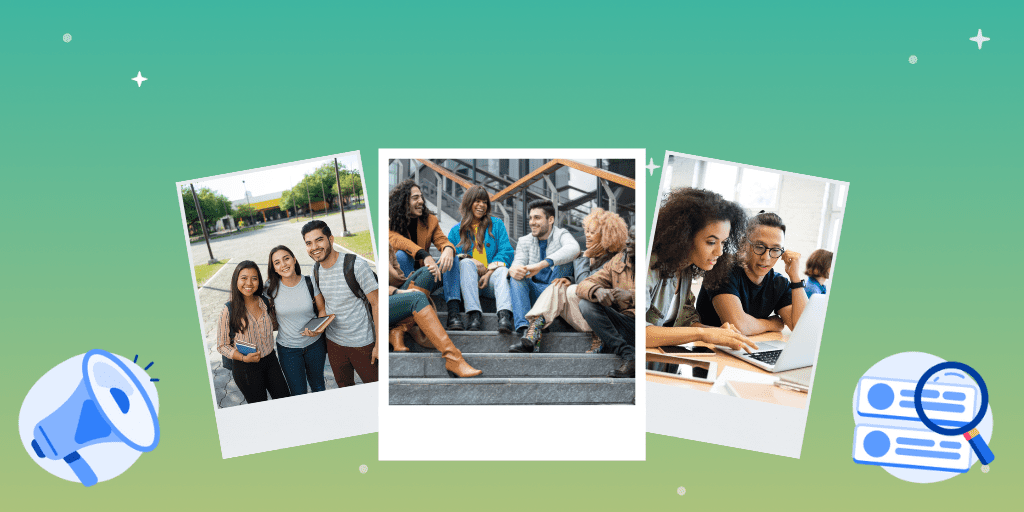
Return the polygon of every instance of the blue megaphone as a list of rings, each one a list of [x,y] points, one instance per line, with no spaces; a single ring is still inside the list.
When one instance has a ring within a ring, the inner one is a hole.
[[[140,452],[151,452],[159,442],[159,424],[153,403],[135,375],[117,356],[103,350],[95,349],[86,353],[82,365],[83,379],[71,396],[54,412],[34,426],[32,446],[38,457],[65,461],[84,485],[88,487],[96,484],[98,479],[94,471],[78,452],[82,448],[98,443],[121,442]]]

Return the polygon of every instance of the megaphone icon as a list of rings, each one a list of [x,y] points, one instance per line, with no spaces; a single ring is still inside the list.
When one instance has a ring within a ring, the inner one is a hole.
[[[86,353],[82,365],[83,379],[73,393],[58,409],[35,425],[31,446],[38,457],[65,461],[84,486],[88,487],[96,484],[98,480],[94,471],[78,452],[82,448],[98,443],[121,442],[140,452],[151,452],[159,442],[159,424],[153,403],[135,375],[118,357],[104,350],[94,349]]]

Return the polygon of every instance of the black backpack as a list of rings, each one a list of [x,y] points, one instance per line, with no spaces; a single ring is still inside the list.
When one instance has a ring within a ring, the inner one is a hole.
[[[222,366],[229,371],[233,371],[233,364],[235,360],[223,355],[222,356]],[[234,338],[236,334],[235,330],[231,327],[230,320],[229,323],[229,339],[232,346],[234,345]],[[269,300],[263,295],[258,296],[264,303],[268,310],[268,314],[272,309]],[[229,318],[230,314],[231,302],[229,301],[225,303],[225,305],[229,312]],[[312,293],[312,286],[310,283],[310,293]]]
[[[343,269],[346,281],[353,294],[362,301],[367,313],[369,327],[372,337],[376,340],[376,333],[372,311],[372,306],[360,286],[354,274],[354,265],[356,258],[356,254],[345,253],[343,261]],[[319,271],[320,265],[317,261],[313,268],[313,273],[318,289],[320,285],[319,278]],[[375,279],[377,278],[376,273],[371,271]]]

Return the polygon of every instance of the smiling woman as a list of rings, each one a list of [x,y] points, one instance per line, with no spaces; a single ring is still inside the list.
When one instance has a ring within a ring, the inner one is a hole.
[[[231,299],[222,310],[218,327],[218,351],[225,357],[232,360],[232,376],[248,403],[266,401],[268,392],[273,399],[288,397],[290,393],[274,350],[273,332],[275,325],[272,306],[263,295],[264,287],[257,263],[247,259],[237,266],[232,277],[230,295]]]

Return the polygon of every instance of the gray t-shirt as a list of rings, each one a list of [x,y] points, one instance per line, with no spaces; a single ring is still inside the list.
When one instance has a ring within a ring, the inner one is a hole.
[[[317,337],[301,336],[301,332],[308,321],[316,316],[315,307],[306,284],[306,276],[301,276],[299,281],[294,287],[289,287],[282,282],[280,283],[273,301],[279,326],[276,342],[285,347],[292,348],[304,348],[316,341]],[[312,282],[314,296],[321,294],[315,282]]]
[[[346,281],[344,273],[343,254],[339,254],[339,258],[331,268],[320,267],[319,272],[320,289],[325,300],[327,313],[336,315],[335,319],[327,328],[326,332],[328,340],[344,347],[363,347],[375,342],[375,337],[369,327],[369,320],[367,310],[360,299],[355,296]],[[366,261],[357,257],[354,263],[354,274],[364,294],[378,290],[378,283]]]

